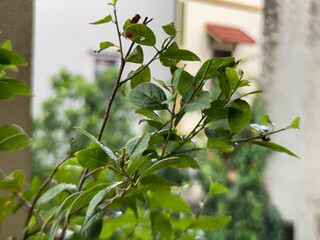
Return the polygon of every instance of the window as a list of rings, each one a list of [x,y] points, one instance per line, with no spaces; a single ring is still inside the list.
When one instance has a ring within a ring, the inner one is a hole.
[[[294,227],[293,223],[285,222],[284,223],[284,238],[282,239],[287,240],[294,240]]]
[[[95,60],[94,64],[95,70],[95,77],[96,77],[102,74],[109,68],[113,68],[118,67],[119,63],[119,58],[117,55],[105,54],[100,53],[96,53],[94,54]]]
[[[227,57],[232,56],[232,51],[224,50],[220,50],[216,49],[215,51],[214,49],[214,57]]]

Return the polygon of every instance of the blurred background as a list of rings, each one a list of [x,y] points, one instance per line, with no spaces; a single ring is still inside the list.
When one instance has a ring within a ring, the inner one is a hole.
[[[203,60],[217,56],[233,56],[237,59],[242,59],[240,66],[254,87],[265,91],[262,98],[252,100],[257,120],[264,109],[278,128],[287,126],[297,116],[301,115],[301,129],[275,135],[272,140],[283,145],[298,155],[300,160],[282,154],[270,153],[260,149],[243,147],[232,156],[213,153],[203,156],[203,173],[196,175],[193,184],[203,191],[209,178],[219,180],[230,188],[230,192],[214,201],[207,214],[233,214],[233,221],[228,228],[208,235],[207,239],[245,239],[320,240],[320,164],[317,151],[320,144],[319,113],[320,83],[320,2],[316,0],[295,1],[284,0],[144,0],[119,0],[118,7],[121,23],[137,14],[154,19],[150,24],[160,39],[166,37],[160,27],[173,21],[179,31],[177,41],[180,47],[191,50]],[[106,102],[119,61],[118,55],[111,50],[95,53],[101,41],[116,41],[113,25],[92,25],[88,24],[109,15],[112,10],[105,0],[27,0],[23,2],[16,0],[0,0],[0,20],[1,40],[11,39],[15,50],[29,60],[31,69],[18,72],[19,77],[32,85],[35,96],[31,99],[19,98],[12,103],[5,103],[0,118],[0,122],[14,121],[30,132],[32,123],[35,143],[32,155],[32,173],[38,175],[45,174],[46,169],[54,162],[59,160],[59,154],[63,155],[65,150],[55,146],[53,142],[66,141],[72,136],[71,129],[74,124],[94,129],[99,118],[78,119],[77,114],[89,116],[91,112],[102,111],[95,103],[103,98]],[[158,64],[152,66],[152,77],[165,80],[170,78],[170,73]],[[5,171],[24,168],[28,171],[31,165],[19,161],[4,162]],[[130,122],[123,121],[121,126],[130,136],[137,131]],[[116,148],[126,136],[114,134],[112,142]],[[188,71],[195,73],[202,63],[187,64]],[[115,113],[117,119],[124,119],[123,112]],[[84,102],[90,105],[90,109],[81,108]],[[8,155],[0,155],[0,159],[7,159]],[[13,109],[21,109],[19,116]],[[135,68],[128,66],[127,73]],[[10,155],[10,159],[21,157]],[[79,91],[83,97],[77,98]],[[151,56],[152,50],[145,57]],[[126,104],[119,102],[122,107]]]

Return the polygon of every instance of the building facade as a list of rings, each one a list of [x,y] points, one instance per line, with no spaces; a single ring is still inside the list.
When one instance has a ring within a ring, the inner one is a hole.
[[[73,73],[80,74],[89,80],[94,78],[96,73],[100,71],[105,67],[114,64],[118,61],[118,55],[114,55],[114,48],[109,51],[104,51],[99,54],[94,54],[94,50],[99,50],[99,43],[105,41],[110,41],[117,44],[117,37],[115,33],[115,27],[113,23],[98,25],[93,25],[89,24],[113,13],[112,7],[106,4],[110,1],[90,0],[91,1],[83,0],[35,0],[35,15],[34,58],[33,77],[35,97],[33,99],[33,112],[38,114],[40,107],[40,103],[50,92],[50,88],[49,79],[63,68],[67,69]],[[126,1],[118,1],[117,5],[119,21],[122,25],[127,19],[139,14],[142,18],[147,17],[154,19],[149,24],[159,35],[158,44],[165,38],[165,34],[160,27],[174,21],[174,1],[170,0],[164,0],[160,1],[154,0],[142,0]],[[164,73],[160,65],[153,65],[156,77],[163,80],[169,76],[169,72]],[[151,48],[144,53],[146,58],[150,57],[153,53],[153,49]],[[134,69],[135,65],[127,68],[127,72]]]
[[[268,161],[265,174],[265,181],[271,198],[279,210],[283,218],[292,224],[295,240],[320,240],[320,161],[318,152],[320,143],[320,133],[319,129],[320,115],[319,109],[320,99],[320,70],[319,66],[320,62],[320,2],[315,0],[298,1],[282,0],[269,0],[265,2],[264,40],[263,79],[268,105],[268,111],[275,122],[280,126],[287,126],[295,116],[301,116],[300,131],[288,131],[283,134],[276,135],[273,140],[283,144],[300,156],[301,160],[296,160],[282,154],[273,154]]]
[[[6,40],[11,40],[13,49],[21,55],[31,64],[32,54],[33,10],[33,1],[31,0],[22,1],[16,0],[1,0],[0,7],[0,43]],[[31,134],[31,97],[17,97],[13,100],[0,102],[0,126],[9,123],[14,123],[21,126],[27,133]],[[0,177],[3,177],[2,174],[8,175],[15,170],[22,169],[29,177],[30,167],[30,148],[18,151],[10,152],[0,152],[0,168],[1,170]],[[5,239],[13,233],[22,233],[27,209],[22,208],[13,216],[8,217],[1,226],[0,231],[0,239]],[[24,81],[27,85],[31,86],[31,66],[19,68],[19,71],[14,73],[10,71],[10,76],[18,79]]]

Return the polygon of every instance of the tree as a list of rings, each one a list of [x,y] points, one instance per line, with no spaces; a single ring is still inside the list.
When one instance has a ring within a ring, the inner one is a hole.
[[[243,89],[250,83],[243,78],[243,72],[237,69],[238,61],[231,57],[223,58],[213,58],[205,61],[195,75],[190,74],[179,62],[200,61],[199,57],[188,50],[180,49],[174,40],[177,31],[172,23],[162,26],[168,37],[159,44],[155,34],[148,25],[151,20],[146,17],[141,24],[138,14],[121,25],[117,17],[116,0],[108,4],[113,8],[113,15],[109,15],[93,24],[114,24],[118,38],[118,43],[100,42],[100,51],[113,46],[120,55],[121,63],[98,133],[92,133],[76,125],[75,130],[90,142],[87,146],[74,152],[72,147],[69,154],[65,156],[44,181],[34,178],[31,187],[26,192],[22,190],[22,173],[9,175],[0,180],[0,186],[18,198],[21,204],[28,208],[24,239],[183,239],[193,239],[203,237],[205,232],[214,230],[230,222],[231,216],[210,216],[201,214],[207,202],[218,194],[227,190],[219,183],[214,181],[210,183],[208,194],[195,213],[180,195],[181,186],[157,174],[161,170],[170,167],[181,169],[188,168],[200,169],[200,165],[191,153],[199,151],[199,147],[193,141],[198,134],[204,132],[207,138],[207,147],[229,153],[235,150],[241,143],[259,145],[297,157],[294,153],[283,147],[268,140],[269,136],[280,131],[299,127],[299,118],[295,119],[288,127],[277,130],[255,132],[253,136],[242,138],[241,133],[246,130],[251,120],[252,111],[248,102],[243,99],[246,95],[258,93],[251,92],[241,95],[238,89]],[[130,89],[126,94],[136,109],[136,113],[143,116],[142,122],[152,127],[152,131],[145,131],[141,134],[127,140],[125,145],[112,150],[109,144],[103,140],[103,134],[110,135],[114,131],[121,133],[122,129],[108,129],[109,120],[113,117],[111,112],[116,100],[123,87],[130,84]],[[173,75],[170,83],[159,80],[151,80],[150,64],[158,59],[164,67],[168,67]],[[178,133],[177,127],[181,120],[196,111],[201,117],[188,134]],[[211,99],[211,94],[202,88],[206,81],[215,77],[219,80],[218,98]],[[127,76],[123,75],[127,63],[137,64],[137,69]],[[154,48],[154,56],[145,61],[143,51],[147,47]],[[129,47],[125,50],[123,42],[129,41]],[[254,127],[264,130],[265,126],[258,124]],[[219,127],[211,124],[218,121],[222,123]],[[62,143],[61,149],[66,149],[68,145]]]
[[[104,102],[107,96],[110,96],[114,82],[118,73],[117,68],[110,68],[105,73],[99,75],[92,81],[85,80],[82,76],[73,74],[66,70],[63,70],[58,74],[52,77],[51,82],[52,94],[42,104],[42,108],[41,115],[35,117],[33,121],[33,132],[34,140],[32,156],[32,175],[44,177],[48,175],[54,166],[70,152],[72,147],[72,152],[84,148],[88,144],[88,140],[77,136],[74,131],[74,126],[80,126],[92,133],[98,133],[99,129],[99,124],[104,111],[105,106]],[[122,134],[113,133],[103,137],[103,141],[108,143],[108,146],[112,149],[116,149],[126,144],[126,139],[133,138],[133,132],[131,126],[135,121],[134,117],[127,118],[126,116],[131,113],[134,116],[132,108],[127,99],[118,95],[114,102],[114,106],[111,113],[115,117],[109,120],[108,127],[111,129],[121,129]]]

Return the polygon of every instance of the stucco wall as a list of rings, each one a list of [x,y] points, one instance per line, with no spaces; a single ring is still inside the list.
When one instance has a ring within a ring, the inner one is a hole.
[[[35,65],[33,69],[34,74],[33,79],[35,86],[34,90],[36,95],[33,102],[34,113],[38,114],[40,109],[40,102],[44,100],[50,92],[49,80],[52,75],[57,74],[62,68],[66,68],[72,72],[83,75],[87,79],[93,79],[95,71],[93,50],[98,50],[99,43],[103,41],[110,41],[117,44],[117,38],[114,24],[90,25],[89,23],[103,18],[107,15],[113,12],[112,7],[107,5],[108,1],[94,0],[35,0],[35,52],[34,59]],[[136,13],[140,14],[142,18],[147,17],[154,19],[149,25],[157,34],[157,46],[160,46],[161,42],[166,36],[161,27],[161,26],[174,21],[174,0],[139,0],[131,1],[126,0],[122,1],[118,1],[117,7],[119,20],[121,24],[127,19],[133,17]],[[165,79],[169,77],[169,71],[164,71],[159,63],[152,64],[154,77],[161,79]],[[145,49],[145,56],[147,60],[155,51],[151,48]],[[126,69],[126,73],[138,67],[135,65]],[[110,51],[114,53],[115,49],[111,47]]]
[[[210,39],[206,31],[206,24],[211,23],[226,26],[237,27],[253,38],[256,42],[256,44],[237,44],[233,53],[233,56],[238,59],[243,59],[247,63],[241,66],[248,75],[257,77],[260,72],[260,60],[261,30],[260,32],[262,16],[260,12],[247,11],[233,7],[227,7],[223,5],[208,3],[200,1],[185,1],[185,10],[183,30],[184,34],[183,39],[183,47],[194,52],[203,60],[213,57],[210,45]],[[201,63],[188,63],[189,69],[193,74],[201,65]]]
[[[5,40],[11,39],[14,50],[21,54],[28,62],[31,62],[32,30],[32,15],[33,9],[32,4],[32,0],[1,0],[0,7],[0,29],[2,33],[0,37],[1,42]],[[1,101],[0,106],[0,125],[8,123],[15,123],[23,127],[27,133],[31,134],[30,105],[30,98],[24,97],[18,97],[12,101]],[[10,174],[13,170],[20,169],[24,170],[28,176],[30,163],[29,148],[23,151],[4,153],[0,152],[0,167],[5,174]],[[15,216],[6,220],[0,230],[0,239],[4,239],[11,234],[15,234],[22,231],[25,218],[25,213],[23,210],[18,212]],[[9,75],[11,76],[24,81],[30,86],[31,84],[31,67],[20,68],[19,72]]]
[[[273,154],[269,160],[266,168],[265,179],[271,198],[280,211],[284,219],[294,224],[295,234],[295,240],[313,240],[320,239],[319,232],[320,169],[319,153],[320,139],[320,132],[319,128],[320,116],[319,108],[320,102],[320,67],[320,40],[319,36],[320,16],[320,3],[316,0],[297,1],[285,0],[268,0],[265,4],[265,30],[264,37],[265,41],[264,50],[263,79],[270,117],[280,127],[289,124],[294,117],[301,115],[301,131],[291,131],[275,136],[273,140],[286,146],[300,156],[302,160],[297,160],[282,154]]]

